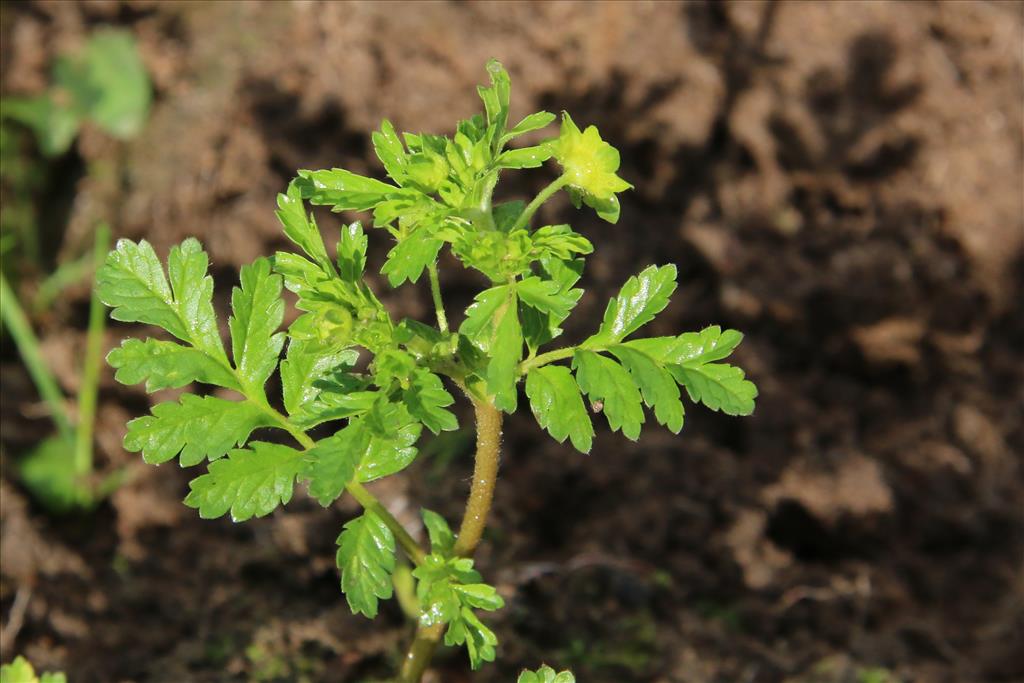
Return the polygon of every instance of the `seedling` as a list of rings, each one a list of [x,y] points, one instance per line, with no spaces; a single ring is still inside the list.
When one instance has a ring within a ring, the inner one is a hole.
[[[114,29],[101,29],[91,35],[83,50],[59,57],[53,68],[51,89],[43,95],[29,98],[16,97],[4,98],[0,104],[1,115],[28,126],[35,134],[40,150],[47,156],[59,156],[70,147],[83,122],[90,121],[115,138],[124,139],[132,137],[140,130],[147,116],[152,96],[150,82],[131,34]]]
[[[194,238],[170,249],[166,274],[150,243],[120,240],[100,275],[100,294],[117,320],[158,325],[176,339],[129,339],[107,356],[118,380],[156,391],[200,382],[234,392],[237,396],[186,394],[129,423],[124,446],[155,465],[177,458],[183,467],[209,462],[206,472],[193,480],[185,503],[207,519],[229,514],[235,522],[265,515],[290,501],[297,481],[307,482],[309,494],[326,507],[347,491],[365,510],[345,524],[337,540],[341,587],[353,612],[373,618],[392,593],[397,547],[412,562],[418,627],[398,680],[418,682],[439,642],[466,648],[473,669],[495,658],[498,639],[479,615],[502,608],[505,600],[479,574],[471,559],[484,531],[496,480],[503,414],[517,410],[521,380],[537,422],[561,443],[567,439],[583,454],[591,450],[594,432],[584,395],[614,430],[637,440],[650,408],[656,421],[678,434],[685,416],[679,386],[696,402],[732,415],[751,414],[757,391],[739,368],[722,362],[741,341],[742,334],[714,326],[677,336],[632,338],[666,306],[676,286],[675,265],[649,266],[627,281],[607,306],[595,333],[580,342],[546,350],[583,293],[577,286],[591,242],[567,225],[530,226],[539,207],[559,190],[613,224],[620,218],[617,194],[632,187],[617,175],[619,155],[592,126],[582,130],[564,113],[559,135],[533,146],[505,149],[512,140],[555,122],[556,115],[537,111],[509,128],[509,76],[498,62],[489,62],[490,86],[478,88],[486,112],[459,123],[453,137],[397,132],[387,120],[371,138],[390,183],[340,169],[301,171],[278,198],[278,216],[286,234],[303,253],[281,252],[243,267],[232,301],[230,356],[222,342],[213,306],[207,254]],[[438,513],[421,511],[430,546],[422,547],[364,485],[403,470],[417,457],[417,443],[424,430],[437,433],[458,428],[452,386],[472,403],[477,430],[474,472],[467,505],[457,534]],[[368,236],[358,221],[342,228],[333,259],[306,203],[344,211],[372,212],[372,227],[386,231],[396,241],[380,271],[392,288],[427,277],[435,309],[436,325],[391,316],[365,278]],[[457,329],[450,328],[440,285],[438,255],[445,244],[462,264],[488,280]],[[553,159],[562,173],[530,202],[492,200],[502,171],[538,168]],[[282,286],[295,294],[300,316],[283,332]],[[257,429],[278,430],[293,444],[251,438]],[[269,397],[264,386],[277,369],[282,396]],[[547,669],[524,680],[570,680]]]
[[[95,287],[91,296],[86,348],[77,398],[77,415],[73,420],[66,409],[64,396],[40,352],[40,344],[12,288],[0,271],[0,317],[16,346],[40,396],[46,404],[57,433],[43,440],[19,462],[19,471],[23,482],[36,499],[56,513],[95,506],[118,484],[121,475],[117,474],[93,482],[94,431],[105,324],[104,309]],[[96,230],[91,264],[100,264],[109,248],[110,232],[106,225],[100,225]]]

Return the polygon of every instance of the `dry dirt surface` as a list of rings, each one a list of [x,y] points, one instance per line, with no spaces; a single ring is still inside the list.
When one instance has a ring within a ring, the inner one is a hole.
[[[624,279],[649,263],[677,263],[683,284],[654,332],[667,333],[717,322],[746,332],[739,361],[762,390],[755,417],[738,421],[692,408],[680,438],[652,429],[637,445],[601,432],[588,458],[550,442],[528,414],[509,420],[494,517],[478,563],[509,604],[491,620],[501,642],[498,662],[471,680],[511,682],[520,668],[545,661],[574,668],[580,682],[935,683],[1024,681],[1024,208],[1024,67],[1024,5],[1009,2],[457,3],[171,3],[91,2],[4,3],[1,26],[3,93],[34,93],[45,85],[51,60],[103,23],[133,30],[156,86],[156,106],[141,138],[120,147],[87,129],[69,155],[54,165],[45,197],[56,259],[84,236],[98,212],[113,216],[116,235],[152,241],[160,252],[191,234],[211,251],[222,307],[241,263],[286,246],[273,214],[274,198],[298,169],[337,166],[379,175],[367,134],[386,116],[400,129],[443,132],[478,108],[474,89],[488,57],[499,57],[513,74],[513,113],[566,109],[621,149],[624,177],[634,184],[615,227],[556,202],[546,218],[571,222],[598,246],[585,277],[589,290],[568,339],[580,338]],[[324,510],[303,495],[269,518],[243,525],[202,520],[180,505],[189,475],[173,467],[146,468],[119,447],[125,421],[161,399],[104,379],[98,445],[105,468],[127,467],[132,479],[92,515],[53,519],[31,504],[10,463],[48,432],[28,378],[8,344],[3,354],[0,614],[3,618],[3,660],[23,652],[42,668],[63,668],[73,683],[270,681],[351,682],[383,679],[395,664],[410,630],[392,603],[374,624],[348,613],[339,590],[332,544],[353,503]],[[466,490],[471,465],[465,435],[428,448],[428,455],[376,491],[413,528],[420,504],[454,517]],[[73,390],[83,341],[87,291],[75,290],[37,324],[62,383]],[[376,289],[400,315],[424,315],[426,294],[410,286],[391,292],[378,280]],[[438,657],[430,681],[456,683],[472,678],[461,653]],[[445,281],[459,309],[483,283],[456,268]],[[550,179],[509,175],[508,196],[529,196]],[[106,343],[144,330],[114,326]]]

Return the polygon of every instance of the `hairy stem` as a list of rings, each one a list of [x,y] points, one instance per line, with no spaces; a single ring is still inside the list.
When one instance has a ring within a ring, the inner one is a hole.
[[[568,176],[562,175],[547,186],[530,202],[513,225],[509,232],[525,228],[536,211],[554,194],[568,183]]]
[[[98,289],[94,286],[90,304],[86,352],[78,397],[78,416],[74,454],[75,473],[81,476],[91,474],[93,466],[93,438],[100,369],[102,360],[102,346],[106,315],[105,308],[99,298]],[[103,258],[109,247],[110,229],[103,223],[97,228],[95,236],[93,262],[97,266],[103,262]]]
[[[472,486],[454,549],[455,554],[464,557],[472,556],[482,536],[493,498],[493,493],[499,464],[502,415],[489,401],[472,399],[477,421],[477,444]],[[399,679],[399,683],[418,683],[430,662],[444,632],[444,623],[427,627],[419,626],[412,644],[404,661]]]
[[[472,556],[483,534],[493,497],[494,488],[498,472],[502,421],[502,414],[488,402],[473,400],[477,424],[477,436],[475,460],[472,485],[453,553],[459,556],[468,557]]]
[[[436,314],[439,330],[443,333],[447,333],[449,328],[440,289],[438,270],[436,262],[428,265],[428,272],[432,296]]]
[[[51,417],[54,421],[61,436],[71,442],[74,437],[74,432],[65,407],[64,397],[53,375],[40,354],[38,341],[12,289],[4,276],[0,273],[0,314],[10,333],[29,373],[41,397],[49,407]]]

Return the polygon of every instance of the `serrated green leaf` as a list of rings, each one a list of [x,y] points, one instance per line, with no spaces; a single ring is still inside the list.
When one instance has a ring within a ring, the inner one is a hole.
[[[172,342],[153,339],[142,340],[131,338],[122,342],[121,346],[110,351],[106,361],[116,370],[115,378],[118,382],[129,385],[145,381],[146,391],[151,393],[158,390],[181,387],[193,382],[200,382],[236,390],[240,389],[235,375],[229,369],[201,351]]]
[[[239,379],[253,392],[262,395],[263,385],[275,369],[285,338],[284,332],[274,333],[283,321],[284,303],[280,296],[282,285],[280,276],[272,273],[269,259],[259,258],[254,263],[242,267],[240,275],[241,286],[233,289],[232,298],[233,315],[229,320],[232,343],[232,352]]]
[[[358,358],[358,352],[351,349],[338,349],[331,345],[325,345],[316,341],[292,339],[289,343],[285,359],[281,362],[279,371],[281,379],[284,405],[289,415],[297,416],[316,399],[321,391],[314,383],[327,377],[331,371],[337,368],[354,365]]]
[[[550,258],[562,261],[567,261],[571,259],[577,254],[588,254],[593,252],[593,245],[583,236],[575,232],[567,225],[542,226],[531,235],[534,256],[539,259]]]
[[[459,333],[474,342],[480,349],[486,353],[490,351],[495,321],[498,310],[508,302],[509,285],[500,285],[483,291],[476,295],[474,302],[466,311],[466,317],[460,328]]]
[[[445,431],[451,431],[459,428],[456,416],[446,408],[454,403],[454,399],[444,387],[441,378],[424,368],[417,368],[412,376],[409,388],[404,391],[403,400],[410,413],[435,434]]]
[[[754,400],[758,394],[756,386],[746,378],[741,368],[727,364],[710,363],[696,366],[669,366],[669,370],[677,381],[685,386],[692,401],[703,403],[707,408],[735,416],[743,416],[752,414],[755,406]]]
[[[355,222],[342,228],[337,250],[337,255],[340,277],[344,280],[351,282],[357,282],[362,278],[365,268],[368,239],[359,222]]]
[[[179,464],[183,467],[196,465],[204,459],[215,460],[223,456],[231,449],[245,443],[252,431],[261,426],[269,426],[271,422],[263,411],[248,401],[230,401],[211,396],[200,397],[190,394],[183,394],[179,403],[167,402],[158,404],[151,409],[151,414],[131,420],[124,441],[124,448],[130,452],[142,452],[144,461],[150,464],[162,464],[180,454]]]
[[[316,171],[302,170],[298,172],[299,178],[295,180],[301,191],[302,197],[317,205],[330,205],[335,211],[350,210],[369,210],[386,199],[388,195],[397,192],[399,188],[372,178],[359,175],[343,169],[334,168],[330,170],[320,170]]]
[[[255,517],[265,516],[281,505],[287,504],[292,497],[295,481],[303,465],[303,452],[280,445],[262,442],[252,442],[247,449],[231,450],[227,457],[211,463],[207,473],[190,482],[190,492],[184,501],[186,505],[198,509],[201,517],[207,519],[219,517],[230,511],[233,522],[240,522]]]
[[[588,350],[578,349],[573,356],[573,367],[576,371],[576,380],[581,390],[588,395],[592,402],[600,404],[611,428],[616,431],[621,430],[626,437],[634,441],[638,439],[644,419],[641,395],[628,373],[620,364],[609,358]]]
[[[493,662],[496,656],[497,638],[493,632],[481,622],[471,609],[463,608],[460,613],[459,618],[451,621],[445,635],[445,644],[450,646],[466,644],[472,670],[478,670],[484,662]]]
[[[393,535],[384,522],[371,512],[367,512],[345,524],[344,529],[337,539],[338,549],[336,560],[341,573],[341,586],[353,614],[361,613],[371,619],[377,616],[379,599],[390,599],[393,592],[391,577],[395,566],[395,543]]]
[[[455,584],[452,588],[458,594],[460,599],[463,604],[470,607],[492,611],[500,609],[505,605],[504,601],[493,586],[481,583],[474,584]]]
[[[493,151],[497,152],[507,124],[510,102],[510,78],[503,66],[496,59],[490,59],[486,66],[491,82],[491,87],[478,86],[478,92],[485,106],[488,135]]]
[[[357,467],[369,447],[371,433],[360,421],[354,420],[349,425],[329,437],[320,440],[306,454],[306,464],[301,475],[310,480],[309,491],[325,508],[339,497],[346,487],[353,481]]]
[[[556,115],[552,113],[544,111],[540,111],[529,115],[525,117],[505,134],[502,141],[505,142],[523,134],[544,128],[556,119]]]
[[[111,314],[112,319],[128,322],[140,322],[159,326],[183,341],[192,342],[189,333],[179,317],[178,309],[160,261],[151,245],[145,239],[137,243],[122,238],[108,257],[98,276],[98,286],[101,299],[106,305],[114,309]]]
[[[517,169],[532,168],[538,168],[552,156],[552,149],[549,145],[544,144],[536,146],[509,150],[501,154],[498,158],[496,163],[499,168]]]
[[[487,389],[494,397],[494,405],[500,410],[510,413],[515,411],[517,403],[516,384],[518,380],[518,368],[523,352],[523,338],[518,313],[516,287],[509,287],[505,302],[496,310],[493,325],[493,333],[489,345],[491,357],[486,370]]]
[[[332,267],[322,237],[312,214],[307,212],[302,197],[302,190],[296,182],[292,181],[288,186],[286,193],[277,195],[278,210],[275,212],[284,229],[286,236],[299,247],[317,264],[327,273],[331,273]]]
[[[372,133],[371,138],[377,156],[383,165],[388,175],[401,186],[405,175],[404,170],[408,155],[390,120],[384,119],[381,124],[381,129]]]
[[[378,401],[370,411],[357,419],[364,421],[371,434],[368,447],[357,468],[356,479],[362,484],[396,473],[411,464],[418,453],[415,444],[421,433],[421,424],[414,419],[403,405]]]
[[[596,334],[584,342],[584,347],[599,348],[608,344],[618,342],[650,321],[667,306],[671,295],[676,289],[676,267],[670,264],[662,267],[650,266],[638,275],[629,278],[616,297],[610,300],[606,308],[601,326]]]
[[[685,333],[676,338],[675,342],[665,353],[666,362],[688,366],[694,366],[721,360],[729,356],[736,347],[741,343],[743,336],[740,332],[730,329],[723,331],[718,325],[705,328],[698,333]]]
[[[648,355],[634,348],[624,345],[616,345],[609,349],[628,371],[635,384],[640,388],[645,404],[653,408],[657,421],[674,433],[678,433],[682,429],[684,418],[684,411],[679,391],[674,378],[665,368]]]
[[[532,369],[526,376],[526,392],[530,402],[531,409],[541,427],[545,429],[561,444],[568,437],[575,448],[584,453],[589,453],[594,433],[592,424],[583,401],[579,388],[569,369],[563,366],[549,365]]]
[[[556,282],[549,280],[544,280],[536,276],[530,276],[515,284],[519,299],[526,305],[552,316],[558,321],[564,320],[569,314],[578,301],[579,295],[563,291]]]
[[[446,558],[450,556],[455,542],[455,536],[447,522],[442,516],[426,508],[421,508],[421,515],[430,540],[432,553]]]
[[[168,275],[179,318],[188,333],[188,339],[195,347],[216,358],[226,358],[212,302],[213,279],[207,274],[209,259],[199,242],[193,238],[188,238],[179,245],[172,247],[168,255]]]
[[[397,287],[407,280],[413,282],[417,281],[426,267],[437,260],[438,253],[444,242],[434,237],[432,231],[425,228],[421,228],[414,231],[396,244],[388,254],[387,259],[380,272],[387,277],[392,287]]]

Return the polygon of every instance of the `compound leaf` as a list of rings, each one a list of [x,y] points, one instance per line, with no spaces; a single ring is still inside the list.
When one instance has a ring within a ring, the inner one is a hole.
[[[580,390],[569,369],[564,366],[548,365],[532,369],[526,376],[526,392],[530,402],[531,409],[539,424],[561,443],[568,437],[575,448],[584,453],[589,453],[594,433],[592,424],[581,396]]]
[[[167,402],[158,404],[151,409],[151,414],[129,421],[123,447],[130,452],[142,452],[144,461],[150,464],[162,464],[180,454],[179,463],[184,467],[198,464],[204,459],[215,460],[223,456],[232,448],[244,444],[254,429],[270,424],[265,413],[250,402],[230,401],[211,396],[201,397],[190,394],[183,394],[179,403]]]
[[[395,543],[393,535],[384,522],[368,511],[347,523],[338,538],[337,564],[341,572],[341,586],[352,612],[361,613],[372,619],[377,615],[379,599],[390,599],[393,590],[391,576],[395,566]]]
[[[520,299],[524,304],[544,313],[548,313],[559,322],[567,317],[578,301],[579,295],[575,295],[571,291],[563,291],[557,282],[550,280],[545,280],[535,275],[524,279],[516,284],[517,293]]]
[[[451,431],[458,428],[457,417],[446,407],[454,404],[454,399],[444,387],[441,378],[424,368],[418,368],[413,375],[408,389],[404,391],[403,398],[406,406],[411,414],[435,434],[445,431]]]
[[[387,259],[380,272],[387,277],[392,287],[397,287],[407,280],[413,282],[417,281],[426,267],[436,261],[438,253],[444,242],[434,237],[432,231],[425,228],[415,230],[395,245],[388,254]]]
[[[186,505],[198,509],[201,517],[205,519],[219,517],[230,511],[232,520],[236,522],[267,515],[280,505],[288,504],[292,496],[295,481],[303,465],[303,452],[280,445],[262,442],[252,442],[247,449],[232,450],[226,457],[209,464],[207,473],[190,482],[190,492],[184,501]]]

